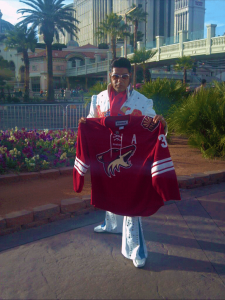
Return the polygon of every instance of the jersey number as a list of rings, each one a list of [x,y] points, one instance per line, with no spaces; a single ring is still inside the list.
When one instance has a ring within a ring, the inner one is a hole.
[[[161,142],[161,146],[164,148],[168,147],[167,146],[167,142],[165,137],[166,136],[162,134],[158,136],[158,138]]]

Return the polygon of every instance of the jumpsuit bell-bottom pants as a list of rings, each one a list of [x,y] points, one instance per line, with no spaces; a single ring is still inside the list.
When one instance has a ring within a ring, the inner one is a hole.
[[[141,217],[132,217],[117,215],[113,213],[106,211],[106,214],[104,222],[101,226],[104,231],[112,233],[122,233],[122,253],[126,258],[134,260],[135,259],[142,259],[147,258],[147,249],[144,238],[142,226]]]

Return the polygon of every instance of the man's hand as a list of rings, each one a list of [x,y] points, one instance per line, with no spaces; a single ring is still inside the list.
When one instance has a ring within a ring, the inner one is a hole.
[[[86,118],[82,117],[81,117],[78,122],[78,126],[80,123],[86,123]]]
[[[155,115],[155,117],[153,119],[154,123],[158,123],[156,122],[161,121],[162,125],[163,123],[164,129],[166,126],[166,122],[162,115]]]

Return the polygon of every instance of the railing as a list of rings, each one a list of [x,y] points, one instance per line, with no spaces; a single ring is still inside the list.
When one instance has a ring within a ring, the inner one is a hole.
[[[90,105],[85,106],[84,104],[31,104],[5,104],[0,106],[0,130],[5,130],[17,127],[18,129],[27,128],[28,130],[37,129],[53,129],[51,130],[59,129],[78,128],[78,123],[79,119],[83,116],[87,116],[89,112]]]
[[[213,47],[215,45],[224,45],[225,43],[225,36],[220,36],[222,37],[213,37],[212,39],[212,43]]]
[[[183,49],[197,48],[201,47],[205,47],[206,45],[206,39],[201,39],[203,40],[198,40],[186,42],[183,43]]]
[[[69,76],[73,76],[82,75],[90,73],[95,73],[100,71],[100,72],[109,70],[108,69],[108,66],[110,62],[111,61],[106,60],[105,61],[101,61],[96,63],[89,64],[77,67],[78,68],[67,68],[66,71],[66,75]]]
[[[179,50],[179,44],[174,44],[172,45],[164,46],[160,47],[160,49],[161,53],[165,52],[169,52]]]

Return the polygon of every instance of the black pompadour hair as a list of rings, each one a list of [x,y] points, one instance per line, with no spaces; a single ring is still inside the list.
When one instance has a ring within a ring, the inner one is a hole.
[[[127,68],[130,74],[131,72],[131,65],[130,61],[127,58],[122,57],[114,59],[111,63],[111,72],[113,68]]]

